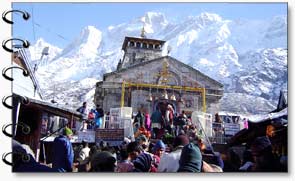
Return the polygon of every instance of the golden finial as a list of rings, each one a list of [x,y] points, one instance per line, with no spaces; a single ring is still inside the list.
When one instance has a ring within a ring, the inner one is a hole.
[[[143,38],[146,38],[144,27],[143,25],[141,32],[141,35],[139,35]]]

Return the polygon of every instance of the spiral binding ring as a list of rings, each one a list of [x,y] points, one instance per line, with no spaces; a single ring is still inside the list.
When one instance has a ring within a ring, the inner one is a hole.
[[[2,18],[6,23],[10,24],[14,24],[15,23],[11,20],[7,19],[6,17],[8,13],[22,13],[23,16],[22,16],[24,20],[28,20],[30,18],[30,14],[28,12],[19,10],[9,10],[11,11],[6,11],[2,13]],[[7,161],[6,158],[9,154],[17,154],[21,155],[21,160],[24,162],[29,162],[31,157],[27,154],[19,152],[11,152],[9,153],[4,153],[2,156],[2,160],[5,164],[9,165],[14,166],[14,163]],[[16,38],[12,38],[10,39],[2,41],[2,45],[3,49],[9,52],[14,53],[13,49],[8,48],[6,45],[9,41],[17,40],[22,42],[22,44],[23,48],[27,48],[31,45],[30,44],[27,40],[24,40]],[[23,75],[27,77],[28,75],[29,77],[29,72],[24,69],[20,67],[15,66],[11,66],[2,70],[2,74],[5,79],[12,81],[14,80],[13,78],[6,75],[7,70],[14,68],[17,68],[23,70]],[[30,127],[25,124],[21,122],[20,121],[17,125],[22,127],[22,132],[25,134],[29,134],[31,130]],[[2,102],[2,103],[5,107],[9,109],[13,109],[14,106],[10,105],[7,104],[6,101],[9,97],[13,97],[13,95],[5,97],[3,97]],[[14,124],[9,124],[7,125],[3,125],[2,130],[3,134],[9,137],[13,137],[13,135],[8,133],[6,130],[6,128]],[[30,103],[28,98],[27,97],[17,96],[19,102],[20,100],[22,104],[28,104]]]
[[[22,127],[22,133],[27,134],[29,134],[31,130],[29,126],[22,122],[19,123],[15,125],[17,125],[21,127]],[[8,125],[3,125],[2,130],[3,134],[7,136],[12,138],[14,136],[6,131],[7,127],[14,125],[15,124],[6,124]]]
[[[11,67],[5,68],[2,70],[2,76],[6,79],[11,81],[15,80],[13,78],[8,76],[7,74],[6,76],[6,71],[10,69],[19,69],[23,70],[23,74],[25,77],[29,76],[29,72],[23,68],[22,67],[12,66]]]
[[[8,105],[6,102],[7,99],[11,97],[13,97],[13,95],[9,95],[11,96],[4,96],[2,100],[2,104],[7,108],[9,109],[13,109],[14,107],[15,106]],[[27,105],[30,103],[29,99],[27,97],[19,96],[18,97],[21,101],[22,104]]]
[[[10,152],[8,153],[3,153],[2,157],[2,161],[6,164],[12,166],[14,166],[14,163],[7,161],[6,158],[9,154],[17,154],[22,156],[22,161],[27,163],[28,162],[30,161],[30,157],[29,154],[27,154],[19,152]]]
[[[4,40],[2,43],[2,45],[3,49],[4,49],[9,52],[13,53],[14,52],[13,49],[7,48],[6,46],[7,42],[15,40],[21,41],[23,44],[23,48],[28,48],[30,45],[29,41],[20,39],[18,38],[10,38],[12,39]]]
[[[24,20],[28,20],[30,18],[30,14],[28,12],[19,10],[11,10],[9,11],[4,11],[2,15],[2,19],[7,23],[9,24],[13,24],[14,22],[10,20],[7,19],[6,16],[8,13],[18,12],[23,14],[23,18]]]
[[[10,96],[6,96],[8,97],[4,96],[2,100],[2,104],[7,108],[9,109],[13,109],[13,106],[7,104],[6,101],[9,97],[12,97],[12,95]]]

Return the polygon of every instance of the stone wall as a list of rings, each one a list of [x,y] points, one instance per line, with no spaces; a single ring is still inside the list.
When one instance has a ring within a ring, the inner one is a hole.
[[[131,47],[126,50],[123,60],[123,63],[122,68],[125,68],[130,66],[136,64],[143,62],[161,57],[162,52],[161,50],[149,49],[145,49],[133,47]]]
[[[160,84],[163,77],[157,75],[162,70],[164,61],[168,62],[169,78],[168,85],[172,85],[194,87],[206,87],[206,103],[207,113],[214,114],[219,111],[220,106],[219,101],[223,94],[223,89],[222,85],[212,79],[192,68],[183,64],[180,62],[170,57],[162,57],[162,58],[137,65],[124,70],[106,74],[103,82],[98,82],[95,95],[95,103],[102,104],[105,111],[107,111],[113,107],[120,107],[122,87],[121,86],[123,81],[135,83],[139,83]],[[129,91],[129,87],[125,89],[125,102],[124,106],[131,106],[135,112],[139,109],[145,109],[151,113],[155,107],[156,101],[152,102],[146,101],[149,94],[149,88],[133,87]],[[180,93],[185,101],[184,104],[174,101],[169,102],[175,106],[178,112],[185,110],[186,112],[201,111],[203,107],[201,93],[199,92],[172,90],[167,90],[170,98],[173,92],[177,98],[179,98]],[[162,93],[163,89],[152,88],[152,93],[154,96]]]

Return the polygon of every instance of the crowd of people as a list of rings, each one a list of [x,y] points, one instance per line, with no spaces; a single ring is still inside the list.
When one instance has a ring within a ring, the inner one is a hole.
[[[286,171],[287,168],[286,163],[279,159],[272,151],[272,145],[270,139],[266,136],[256,138],[243,152],[241,156],[232,148],[228,148],[227,152],[221,154],[213,150],[212,146],[206,142],[200,133],[198,126],[193,124],[183,111],[178,115],[173,112],[168,105],[167,112],[161,112],[161,109],[157,109],[151,116],[147,113],[143,114],[140,110],[136,115],[133,122],[134,128],[134,139],[126,138],[120,145],[112,146],[106,141],[102,141],[98,144],[82,142],[82,144],[73,146],[70,140],[73,135],[72,129],[66,127],[63,129],[62,134],[56,137],[53,142],[52,150],[52,163],[48,165],[39,163],[35,160],[34,155],[26,146],[14,141],[13,147],[29,157],[29,162],[18,155],[14,157],[14,171],[21,172],[35,172],[39,171],[44,172],[167,172],[171,173],[178,172],[273,172]],[[95,127],[101,127],[101,119],[104,114],[100,106],[86,114],[86,102],[83,106],[76,110],[85,115],[84,120],[86,123],[90,118],[95,120]],[[95,115],[89,117],[92,112]]]
[[[140,135],[134,142],[127,139],[119,146],[110,146],[106,141],[101,141],[99,145],[92,145],[90,148],[87,142],[83,142],[82,145],[73,147],[70,142],[72,132],[69,128],[65,128],[62,135],[55,138],[53,145],[52,162],[51,166],[41,164],[35,161],[34,153],[26,145],[22,145],[16,141],[13,142],[13,149],[23,153],[24,155],[28,155],[29,160],[24,160],[22,155],[14,155],[14,163],[13,170],[17,172],[167,172],[171,173],[178,172],[273,172],[284,171],[283,166],[279,159],[273,154],[270,140],[266,136],[255,139],[250,148],[245,150],[241,160],[233,149],[229,149],[227,159],[224,161],[221,155],[207,148],[198,137],[189,135],[185,132],[180,134],[174,138],[172,144],[166,143],[161,139],[153,140],[148,139],[145,135]],[[208,152],[210,155],[210,159],[208,159]]]

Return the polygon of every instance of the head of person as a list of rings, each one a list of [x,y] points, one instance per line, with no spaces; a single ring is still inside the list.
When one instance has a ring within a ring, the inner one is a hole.
[[[197,133],[193,133],[191,139],[193,140],[191,141],[198,145],[201,151],[204,152],[209,150],[209,148],[207,148],[205,143],[204,142],[204,138],[203,138],[199,135]]]
[[[175,136],[173,143],[173,147],[175,148],[179,147],[183,147],[188,144],[189,144],[189,138],[185,135],[180,135],[176,137]]]
[[[130,160],[135,160],[137,156],[141,153],[142,153],[142,148],[138,142],[136,141],[132,142],[130,142],[127,146],[127,152],[129,156]]]
[[[109,145],[108,142],[104,141],[100,141],[99,145],[101,150],[105,151],[109,149]]]
[[[154,146],[153,149],[153,154],[154,154],[160,157],[164,154],[166,147],[163,141],[162,140],[158,140]]]
[[[193,143],[190,143],[183,147],[180,158],[179,163],[179,167],[178,172],[201,172],[202,162],[202,155],[198,146]]]
[[[83,140],[82,143],[83,148],[85,148],[89,146],[88,142],[87,142]]]
[[[151,169],[152,165],[152,161],[153,159],[151,155],[147,153],[141,153],[133,162],[135,170],[134,168],[135,173],[136,172],[149,172]]]
[[[69,139],[71,139],[73,135],[73,133],[71,129],[67,127],[65,127],[63,131],[63,135],[67,137]]]
[[[87,102],[83,102],[83,107],[86,107],[87,106]]]
[[[146,150],[148,147],[148,138],[143,134],[141,134],[141,135],[136,138],[138,139],[136,139],[139,144],[141,145],[142,149]]]
[[[129,156],[126,149],[121,149],[120,152],[121,161],[126,160],[128,160]]]
[[[103,152],[98,152],[96,153],[92,156],[90,164],[91,164],[91,168],[90,171],[93,172],[114,172],[116,167],[116,159],[110,152],[106,151],[101,151]]]
[[[94,146],[91,146],[89,153],[89,156],[90,158],[99,151],[98,147],[96,145],[92,145]]]

